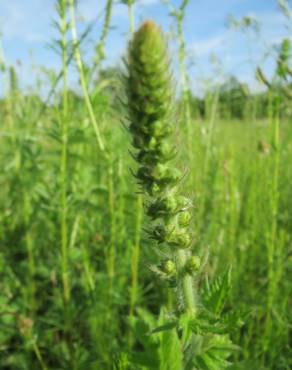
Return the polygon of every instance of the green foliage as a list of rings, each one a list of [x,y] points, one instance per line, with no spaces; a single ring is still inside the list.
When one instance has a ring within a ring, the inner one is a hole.
[[[205,289],[202,294],[202,297],[204,305],[207,309],[216,315],[220,315],[225,304],[231,287],[231,270],[227,270],[226,273],[221,276],[217,277],[211,285],[207,284]]]
[[[228,336],[218,335],[213,335],[208,338],[208,336],[201,337],[203,336],[194,337],[194,343],[192,344],[195,349],[194,351],[193,360],[189,363],[196,369],[201,370],[209,370],[224,369],[230,366],[230,362],[226,361],[235,348]],[[193,367],[189,367],[190,370]]]
[[[133,352],[130,357],[133,364],[140,367],[142,369],[165,370],[171,369],[176,370],[180,370],[184,369],[181,348],[181,344],[176,331],[173,325],[168,323],[164,324],[168,319],[165,311],[162,309],[157,323],[155,317],[149,315],[149,313],[142,310],[140,310],[139,315],[131,324],[131,326],[134,331],[139,343],[143,345],[143,352]],[[156,324],[160,325],[159,328],[152,330]]]
[[[126,133],[118,129],[119,124],[108,100],[108,91],[102,89],[95,98],[109,103],[106,113],[99,107],[96,113],[100,118],[105,113],[102,129],[111,148],[115,148],[112,167],[114,220],[109,211],[110,200],[108,163],[98,159],[95,143],[82,97],[72,99],[69,133],[69,186],[67,195],[70,206],[68,216],[70,248],[71,317],[76,365],[78,369],[112,369],[114,360],[118,369],[139,370],[134,362],[135,354],[159,360],[162,332],[175,332],[184,351],[184,367],[196,360],[196,343],[200,344],[200,357],[209,349],[217,346],[217,336],[228,332],[241,349],[233,351],[227,361],[236,363],[229,368],[257,370],[263,368],[281,370],[290,368],[289,330],[290,320],[289,310],[291,247],[290,231],[292,227],[290,176],[291,126],[281,122],[280,200],[277,220],[281,231],[276,243],[276,255],[274,264],[277,287],[273,305],[270,340],[263,356],[263,344],[266,303],[267,272],[266,236],[271,216],[267,188],[271,182],[271,175],[273,150],[270,141],[271,125],[267,122],[252,126],[250,122],[217,121],[210,160],[210,168],[204,177],[205,139],[203,131],[196,133],[200,136],[196,147],[197,161],[190,164],[190,170],[195,174],[194,183],[184,182],[184,189],[189,195],[196,187],[196,217],[185,216],[196,231],[196,249],[199,256],[205,256],[206,245],[210,251],[208,261],[201,257],[201,266],[195,277],[200,287],[196,320],[184,315],[178,319],[162,284],[147,271],[146,261],[156,266],[163,272],[170,267],[164,254],[154,255],[148,237],[142,237],[141,261],[138,270],[137,303],[150,317],[144,327],[135,330],[125,321],[130,310],[129,295],[132,278],[131,263],[137,223],[135,186],[128,168],[133,165],[125,154],[128,146]],[[3,117],[3,124],[8,135],[2,137],[3,144],[0,148],[3,172],[0,177],[1,188],[0,223],[1,263],[0,272],[1,302],[0,367],[11,369],[39,369],[40,365],[30,339],[20,332],[19,322],[30,323],[31,315],[28,310],[30,278],[28,272],[27,242],[32,244],[36,260],[35,285],[37,312],[33,318],[33,337],[48,369],[70,368],[70,356],[63,340],[63,321],[58,247],[59,239],[58,215],[60,190],[58,185],[60,130],[58,121],[59,99],[51,106],[36,127],[31,117],[35,117],[37,108],[42,109],[42,100],[27,96],[18,103],[18,109]],[[163,214],[166,209],[175,212],[183,205],[189,205],[185,198],[172,197],[170,202],[159,201],[153,207]],[[215,314],[211,307],[222,307],[222,298],[229,281],[225,266],[232,265],[232,287],[221,315]],[[113,287],[111,292],[108,266],[109,256],[104,252],[109,250],[112,242],[115,246]],[[170,306],[169,314],[159,321],[156,316],[161,305]],[[134,310],[130,320],[141,320],[140,310]],[[25,193],[29,200],[30,209],[23,209]],[[13,130],[9,131],[9,117],[13,117]],[[210,284],[204,284],[206,271]],[[216,339],[214,346],[210,342],[213,335]],[[181,153],[181,159],[185,165],[185,154]],[[184,130],[176,135],[184,138]],[[208,308],[207,297],[213,304]],[[140,332],[148,334],[141,338]]]
[[[218,335],[214,329],[217,324],[214,322],[207,327],[203,318],[195,319],[186,314],[182,315],[178,321],[166,314],[164,310],[161,310],[157,328],[151,329],[157,324],[154,317],[150,317],[148,312],[139,310],[139,318],[132,320],[131,326],[144,350],[130,354],[131,362],[142,369],[147,368],[163,370],[170,369],[202,369],[207,370],[224,369],[231,365],[227,360],[234,351],[239,350],[232,343],[227,335]],[[183,358],[181,349],[182,345],[184,347],[185,355]]]
[[[289,64],[289,63],[291,56],[291,47],[290,40],[286,38],[282,41],[277,64],[277,68],[276,72],[279,77],[282,78],[287,78],[290,72],[290,76],[291,74],[291,70]]]

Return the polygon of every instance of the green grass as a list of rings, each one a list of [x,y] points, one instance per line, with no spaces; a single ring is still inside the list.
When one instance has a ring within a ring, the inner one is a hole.
[[[70,368],[70,346],[78,369],[99,368],[110,369],[114,357],[136,345],[136,337],[129,324],[129,317],[137,316],[137,309],[143,308],[156,315],[160,306],[169,304],[169,298],[164,287],[147,269],[148,262],[155,259],[141,225],[141,207],[137,199],[136,186],[129,169],[135,167],[128,155],[129,139],[111,108],[105,113],[95,104],[102,132],[111,156],[110,162],[100,156],[92,128],[87,119],[86,107],[82,99],[75,103],[69,98],[67,185],[66,191],[68,239],[68,280],[70,284],[70,301],[67,313],[71,324],[68,338],[64,327],[62,275],[59,268],[62,258],[60,251],[60,210],[59,161],[61,148],[58,106],[49,107],[38,123],[34,123],[35,111],[39,103],[20,94],[13,101],[19,110],[2,111],[1,148],[1,259],[1,358],[0,362],[3,369],[37,369],[41,367],[38,351],[47,369]],[[215,121],[210,152],[205,141],[208,123],[196,122],[193,126],[193,163],[186,162],[186,152],[180,155],[177,162],[187,175],[181,186],[195,204],[193,223],[197,251],[201,256],[210,253],[199,284],[232,266],[232,289],[227,306],[247,312],[244,325],[232,334],[235,342],[242,348],[234,358],[254,369],[289,369],[291,356],[289,345],[289,296],[291,292],[291,255],[291,167],[289,163],[292,153],[292,129],[288,122],[280,122],[279,169],[277,189],[274,189],[275,153],[271,143],[267,154],[258,150],[259,139],[270,143],[273,122],[263,121],[253,125],[247,121]],[[179,124],[176,137],[178,147],[184,148],[184,128]],[[277,213],[273,216],[275,190],[277,194]],[[209,156],[206,168],[206,152]],[[31,321],[31,326],[23,324]]]

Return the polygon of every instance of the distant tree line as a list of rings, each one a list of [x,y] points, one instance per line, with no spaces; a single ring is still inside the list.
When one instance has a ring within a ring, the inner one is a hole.
[[[200,98],[190,93],[190,102],[193,116],[202,119],[209,119],[213,105],[216,105],[214,109],[216,109],[216,117],[224,119],[262,119],[268,116],[271,106],[278,100],[280,113],[281,117],[292,117],[292,106],[291,104],[292,84],[279,84],[270,89],[266,89],[262,92],[255,93],[250,91],[249,85],[239,82],[233,75],[216,91],[210,91]]]

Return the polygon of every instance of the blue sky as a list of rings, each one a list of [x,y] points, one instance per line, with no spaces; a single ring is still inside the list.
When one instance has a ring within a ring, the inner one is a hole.
[[[207,85],[223,79],[229,74],[233,74],[240,80],[248,83],[254,88],[258,88],[254,78],[254,70],[256,65],[261,65],[267,74],[271,75],[273,68],[273,58],[266,55],[271,46],[278,44],[283,37],[291,37],[291,27],[289,32],[285,18],[279,11],[276,0],[190,0],[185,20],[184,29],[189,59],[188,67],[191,81],[194,91],[201,92]],[[34,84],[36,76],[41,66],[58,71],[60,67],[59,57],[49,46],[50,42],[57,37],[56,32],[52,24],[55,17],[54,0],[1,0],[0,5],[0,29],[3,52],[7,64],[17,65],[18,74],[23,86],[27,87]],[[119,62],[125,50],[128,37],[128,19],[126,6],[116,1],[113,12],[112,27],[106,44],[107,64],[115,64]],[[151,18],[157,21],[170,36],[173,28],[173,20],[169,16],[167,7],[158,0],[140,0],[134,8],[136,25],[140,23],[142,19]],[[103,11],[105,0],[80,0],[78,9],[79,33],[91,21],[97,18]],[[260,33],[256,35],[252,32],[244,33],[227,27],[227,19],[229,15],[238,18],[249,15],[256,19],[260,26]],[[95,43],[99,36],[101,25],[101,20],[97,20],[89,38],[82,48],[84,58],[88,60],[92,55]],[[75,70],[70,68],[70,84],[76,85],[77,78]],[[176,45],[170,42],[171,53],[176,61]],[[180,1],[172,0],[173,6],[178,6]],[[4,89],[0,87],[0,94]]]

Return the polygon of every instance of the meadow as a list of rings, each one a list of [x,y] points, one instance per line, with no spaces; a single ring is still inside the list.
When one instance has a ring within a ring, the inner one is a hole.
[[[60,37],[57,44],[63,69],[47,78],[49,95],[42,96],[37,80],[33,93],[25,93],[19,86],[16,69],[2,61],[1,72],[5,94],[0,101],[0,164],[0,370],[108,369],[199,370],[289,370],[292,366],[291,331],[292,172],[291,75],[290,48],[286,60],[279,51],[278,67],[272,82],[262,77],[265,92],[260,94],[244,93],[238,103],[238,91],[231,91],[227,101],[220,89],[212,90],[202,99],[195,98],[190,91],[182,26],[188,1],[183,1],[174,18],[177,29],[179,76],[182,88],[174,96],[169,123],[174,129],[169,141],[175,148],[176,156],[171,162],[182,174],[176,185],[177,191],[189,199],[191,217],[188,223],[192,239],[191,251],[198,257],[198,266],[192,280],[199,306],[212,303],[217,307],[212,314],[202,309],[205,315],[196,322],[196,311],[190,319],[181,307],[171,283],[172,271],[163,269],[164,252],[149,235],[150,217],[146,215],[147,199],[133,175],[137,169],[129,124],[131,117],[129,113],[129,89],[127,78],[136,62],[126,62],[122,70],[102,67],[113,2],[108,0],[102,21],[103,27],[96,49],[96,57],[91,65],[84,63],[82,57],[82,35],[76,33],[74,1],[56,0],[56,25]],[[76,66],[80,84],[80,94],[71,89],[68,82],[71,64]],[[129,40],[134,36],[132,0],[127,0],[124,5],[129,7]],[[234,106],[243,110],[238,114]],[[213,346],[212,338],[219,339]]]

